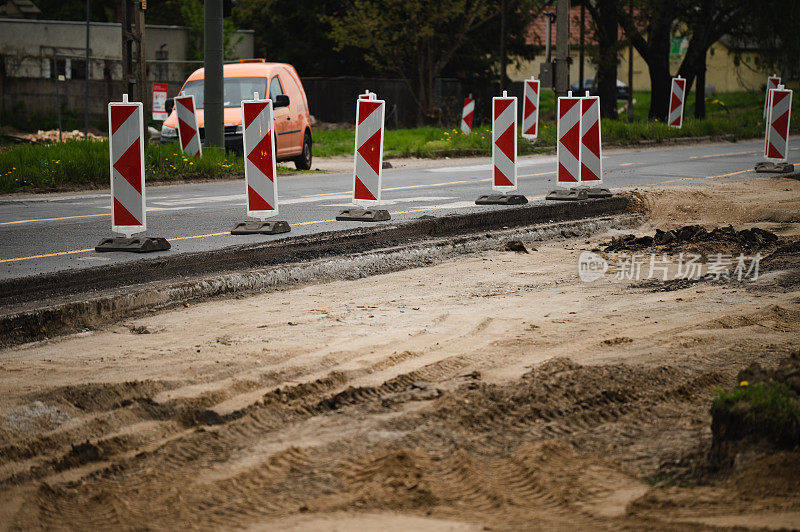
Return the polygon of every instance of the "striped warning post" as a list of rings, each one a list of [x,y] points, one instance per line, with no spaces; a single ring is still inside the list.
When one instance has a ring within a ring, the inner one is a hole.
[[[768,111],[768,118],[766,130],[765,149],[765,158],[772,162],[783,162],[787,161],[789,126],[792,95],[792,91],[784,88],[784,85],[778,85],[778,88],[771,90],[768,99],[769,106]]]
[[[492,98],[492,139],[493,189],[505,192],[517,189],[517,171],[516,164],[517,142],[517,97],[507,97],[507,92],[503,90],[503,96]]]
[[[670,102],[668,120],[667,122],[670,127],[675,127],[680,129],[682,126],[685,98],[686,80],[680,76],[672,79]]]
[[[580,147],[581,143],[581,98],[574,97],[570,91],[568,97],[559,97],[557,107],[558,122],[557,127],[557,159],[558,163],[557,178],[557,185],[570,188],[580,182],[580,174],[581,166],[580,159],[581,151]]]
[[[191,156],[198,157],[202,155],[202,150],[195,107],[194,95],[174,97],[175,104],[178,122],[178,133],[181,149],[183,153]]]
[[[466,135],[470,135],[473,123],[475,101],[470,93],[470,95],[464,99],[461,122],[461,131]]]
[[[243,100],[241,104],[244,129],[243,138],[243,149],[245,156],[244,170],[247,195],[247,215],[262,220],[278,214],[276,156],[276,150],[273,131],[273,102],[269,99],[259,99],[256,92],[253,100]]]
[[[355,204],[371,205],[380,201],[381,191],[383,144],[383,135],[385,112],[385,101],[375,99],[375,94],[369,93],[365,99],[360,97],[357,101],[356,121],[353,200]]]
[[[598,184],[602,182],[602,160],[600,106],[600,96],[589,96],[587,91],[587,96],[581,99],[581,122],[580,129],[581,135],[580,158],[581,169],[580,174],[580,183],[586,182]]]
[[[524,139],[532,140],[538,138],[539,106],[539,94],[540,82],[532,77],[524,81],[524,87],[523,115],[522,126],[522,135]]]
[[[765,95],[765,99],[763,111],[763,118],[767,119],[768,113],[769,100],[770,90],[777,89],[781,82],[781,78],[773,74],[773,76],[769,76],[767,81]]]
[[[112,210],[112,231],[124,234],[129,238],[132,234],[146,231],[143,123],[143,110],[141,102],[128,102],[128,95],[123,95],[123,102],[109,102],[108,107],[109,139]]]

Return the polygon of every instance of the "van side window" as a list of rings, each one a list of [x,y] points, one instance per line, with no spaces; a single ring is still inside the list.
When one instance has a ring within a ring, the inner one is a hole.
[[[270,99],[274,101],[278,95],[284,94],[283,89],[281,85],[280,80],[278,76],[274,76],[270,83]]]

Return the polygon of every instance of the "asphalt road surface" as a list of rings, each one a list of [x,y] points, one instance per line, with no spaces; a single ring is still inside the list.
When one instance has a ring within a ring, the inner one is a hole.
[[[229,234],[235,223],[246,220],[244,180],[150,187],[147,191],[147,236],[165,236],[173,247],[163,255],[222,248],[232,245],[363,226],[360,222],[337,222],[334,218],[341,208],[351,206],[352,174],[299,174],[279,177],[279,219],[288,221],[292,228],[290,233],[274,236],[233,236]],[[88,192],[5,197],[0,202],[0,278],[6,279],[69,269],[77,269],[154,256],[126,253],[96,253],[93,248],[102,238],[112,236],[110,224],[110,198],[108,192]],[[760,158],[763,141],[754,140],[745,142],[697,145],[650,149],[609,150],[603,157],[604,185],[614,190],[659,184],[694,184],[705,179],[745,179],[757,176],[751,169]],[[489,164],[466,160],[453,160],[452,165],[424,168],[384,170],[382,204],[392,214],[392,223],[427,215],[438,216],[505,207],[473,205],[477,196],[491,192]],[[553,189],[556,165],[554,156],[530,156],[518,161],[519,191],[533,202],[542,201],[549,190]]]

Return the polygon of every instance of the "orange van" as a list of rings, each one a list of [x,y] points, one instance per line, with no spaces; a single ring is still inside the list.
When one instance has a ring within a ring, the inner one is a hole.
[[[243,125],[240,102],[244,99],[252,99],[256,91],[261,99],[267,96],[273,101],[276,138],[276,154],[279,161],[292,160],[298,169],[310,169],[312,160],[312,140],[309,109],[304,88],[294,68],[290,64],[264,62],[262,58],[223,65],[225,148],[242,152]],[[190,75],[180,91],[185,95],[194,95],[200,136],[204,139],[204,69],[200,68]],[[177,141],[177,115],[173,108],[174,103],[170,98],[167,102],[168,118],[164,121],[161,133],[162,142]]]

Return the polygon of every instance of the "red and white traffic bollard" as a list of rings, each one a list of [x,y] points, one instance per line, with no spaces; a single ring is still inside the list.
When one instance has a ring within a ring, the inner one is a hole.
[[[194,95],[178,96],[174,98],[178,122],[178,133],[181,150],[184,154],[196,157],[200,157],[202,152],[195,104]]]
[[[580,152],[581,136],[580,132],[581,114],[581,98],[572,96],[571,90],[566,97],[559,97],[557,104],[557,115],[558,119],[557,130],[557,185],[563,187],[573,187],[580,182]]]
[[[146,231],[146,210],[143,119],[143,107],[141,102],[128,102],[128,94],[124,94],[122,102],[109,102],[108,107],[110,170],[110,178],[112,202],[112,232],[121,233],[125,236],[103,239],[94,249],[99,252],[112,251],[127,251],[140,252],[161,251],[170,249],[170,244],[163,238],[141,237],[132,238],[134,234]]]
[[[767,172],[790,173],[794,171],[794,165],[787,162],[788,156],[788,143],[792,96],[792,91],[787,89],[782,85],[778,85],[776,89],[770,89],[767,100],[768,104],[764,154],[765,162],[756,163],[755,170],[759,172]]]
[[[470,135],[472,129],[475,105],[475,101],[472,97],[472,94],[468,94],[470,95],[464,99],[462,110],[462,115],[460,127],[462,132],[466,135]]]
[[[580,182],[590,185],[602,184],[602,154],[600,120],[600,96],[591,96],[587,92],[585,97],[581,99],[581,135],[580,158],[581,169],[580,174]]]
[[[566,97],[559,97],[557,105],[557,185],[564,188],[551,191],[545,199],[550,200],[581,200],[591,198],[604,198],[612,195],[609,189],[598,187],[603,178],[602,163],[600,100],[599,96],[590,96],[588,90],[584,97],[573,97],[571,90]],[[588,185],[588,187],[578,187],[578,185]]]
[[[251,100],[243,100],[241,104],[243,123],[243,145],[247,211],[247,215],[260,221],[250,220],[238,223],[230,233],[235,235],[250,234],[279,234],[289,232],[291,226],[285,221],[267,221],[267,219],[278,214],[278,201],[276,155],[274,128],[273,103],[271,99],[260,99],[257,91]]]
[[[682,125],[686,92],[686,79],[679,76],[672,79],[670,101],[668,118],[667,122],[670,127],[682,128]]]
[[[492,189],[502,194],[481,195],[476,201],[477,205],[494,205],[525,204],[529,201],[524,195],[514,194],[507,194],[517,189],[517,170],[516,166],[517,148],[517,98],[508,96],[507,91],[503,91],[503,95],[492,99]]]
[[[335,219],[342,221],[385,221],[390,219],[389,211],[382,209],[372,208],[380,203],[381,193],[384,124],[385,116],[385,101],[376,99],[376,94],[367,91],[356,100],[356,122],[354,164],[353,201],[357,208],[343,209]]]
[[[540,92],[539,94],[540,82],[532,77],[524,81],[524,87],[523,116],[522,125],[522,137],[528,140],[535,140],[538,136],[539,108]]]
[[[770,91],[778,88],[781,83],[781,78],[773,74],[773,75],[768,77],[766,86],[765,95],[765,99],[763,111],[763,118],[768,118],[768,112]]]

